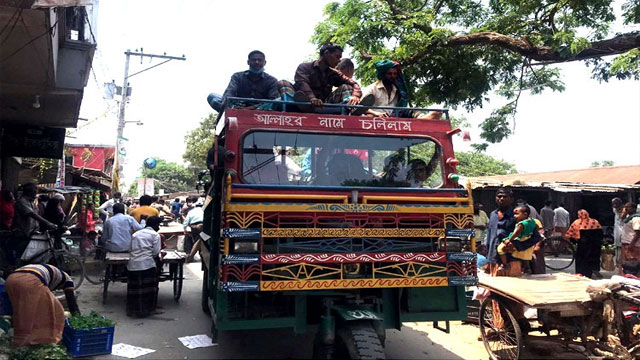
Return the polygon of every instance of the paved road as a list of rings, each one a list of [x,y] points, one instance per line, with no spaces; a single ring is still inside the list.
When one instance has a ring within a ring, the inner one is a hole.
[[[186,278],[180,303],[175,303],[172,297],[171,283],[161,283],[160,288],[159,302],[165,313],[143,319],[128,318],[125,314],[126,284],[115,284],[110,287],[107,303],[103,305],[101,301],[101,287],[85,282],[80,289],[79,305],[83,311],[94,310],[116,321],[115,343],[123,343],[156,350],[155,352],[140,358],[161,359],[276,358],[310,358],[312,351],[313,333],[295,336],[291,330],[243,331],[223,333],[219,340],[219,346],[189,350],[180,343],[177,337],[210,333],[211,319],[201,311],[200,305],[201,273],[199,263],[189,264],[185,272]],[[476,341],[479,333],[475,326],[457,324],[452,324],[452,334],[446,334],[425,323],[407,323],[401,331],[387,330],[386,354],[388,358],[435,359],[478,359],[488,357],[480,341]],[[122,359],[114,356],[101,356],[100,359]]]

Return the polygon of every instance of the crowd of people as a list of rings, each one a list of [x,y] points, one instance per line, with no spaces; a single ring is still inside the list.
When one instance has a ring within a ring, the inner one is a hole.
[[[553,237],[566,239],[576,244],[575,263],[575,272],[588,277],[600,278],[601,250],[605,236],[602,225],[585,210],[581,209],[577,211],[577,219],[571,223],[569,213],[560,202],[554,209],[552,201],[546,201],[539,212],[523,198],[515,200],[511,189],[503,187],[497,190],[495,199],[497,208],[487,215],[480,203],[474,204],[474,223],[477,239],[483,240],[479,251],[482,257],[480,264],[484,265],[485,270],[497,276],[519,276],[527,269],[533,274],[545,274],[544,251],[544,240]],[[613,243],[616,247],[616,257],[617,271],[621,274],[630,274],[640,277],[640,217],[637,204],[630,202],[625,203],[619,198],[613,198],[612,209],[615,219],[613,226]]]
[[[6,190],[0,191],[0,227],[3,251],[7,258],[3,268],[11,270],[4,286],[13,305],[14,347],[42,344],[57,343],[61,340],[65,317],[62,305],[52,292],[63,289],[71,313],[80,313],[75,297],[73,281],[69,275],[55,265],[34,263],[22,257],[33,235],[47,229],[54,238],[54,246],[61,246],[60,241],[71,217],[66,214],[62,205],[66,198],[60,193],[39,194],[35,183],[28,183],[21,186],[16,193]],[[203,215],[202,204],[198,196],[191,196],[182,201],[178,198],[169,203],[145,194],[137,200],[126,199],[117,192],[98,207],[99,218],[93,219],[93,208],[89,205],[84,213],[78,217],[77,222],[83,234],[83,242],[109,252],[126,252],[131,255],[127,267],[127,298],[126,311],[129,316],[143,317],[157,312],[158,277],[162,266],[160,261],[164,240],[159,231],[163,221],[171,220],[182,222],[188,239],[197,238],[202,228]],[[188,240],[185,249],[192,259],[198,249],[193,240]]]
[[[335,43],[327,43],[320,48],[318,60],[302,63],[296,69],[293,84],[286,80],[278,80],[264,71],[266,56],[262,51],[256,50],[249,53],[247,62],[249,70],[234,73],[223,95],[211,93],[206,100],[216,111],[221,112],[228,106],[230,97],[257,99],[294,101],[298,105],[289,107],[297,111],[308,112],[323,112],[324,104],[336,104],[359,105],[363,107],[352,108],[350,115],[365,115],[381,117],[393,116],[427,119],[440,119],[442,114],[438,112],[429,113],[409,110],[369,109],[365,107],[406,107],[410,102],[406,79],[403,75],[399,63],[388,59],[376,61],[374,64],[378,80],[363,89],[353,78],[354,65],[351,60],[342,58],[343,48]],[[267,110],[280,110],[280,105],[253,101],[243,101],[234,103],[235,108]]]

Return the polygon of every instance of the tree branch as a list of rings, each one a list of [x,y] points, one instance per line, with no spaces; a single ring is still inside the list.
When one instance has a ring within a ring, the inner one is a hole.
[[[529,59],[545,63],[569,62],[619,54],[640,47],[640,32],[634,32],[622,34],[609,39],[593,42],[590,47],[571,57],[565,57],[550,47],[542,46],[533,46],[526,38],[520,39],[505,35],[493,32],[480,32],[463,35],[457,35],[449,37],[445,43],[437,43],[433,44],[422,51],[414,54],[403,61],[403,65],[409,65],[414,64],[420,61],[436,48],[442,46],[452,47],[459,46],[481,46],[485,45],[496,46],[519,54]]]

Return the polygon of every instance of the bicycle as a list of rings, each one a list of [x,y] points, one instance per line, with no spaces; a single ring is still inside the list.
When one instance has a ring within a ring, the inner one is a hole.
[[[544,252],[545,266],[550,269],[558,271],[569,268],[575,261],[575,249],[573,244],[569,241],[561,237],[554,236],[544,240]]]
[[[29,242],[38,241],[46,243],[44,248],[35,252],[25,258],[26,249],[18,262],[23,265],[32,264],[47,264],[55,266],[66,273],[72,278],[76,290],[80,287],[84,279],[84,267],[82,262],[79,257],[70,253],[67,245],[61,242],[61,249],[55,249],[55,240],[49,231],[42,233],[38,233],[34,234],[30,237]],[[1,270],[3,274],[10,274],[15,268],[3,261]],[[11,236],[13,232],[9,232],[5,235]],[[5,259],[6,257],[3,251],[2,258]]]
[[[82,260],[85,271],[84,274],[85,278],[92,284],[97,285],[103,284],[105,273],[107,266],[105,259],[106,249],[99,245],[94,246],[85,253]]]

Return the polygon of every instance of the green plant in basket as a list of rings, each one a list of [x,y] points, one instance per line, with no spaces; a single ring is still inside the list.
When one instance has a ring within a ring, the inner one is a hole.
[[[115,322],[100,315],[93,311],[87,315],[76,314],[72,316],[69,320],[70,325],[73,329],[80,330],[89,330],[97,328],[116,326]]]
[[[62,360],[71,359],[66,350],[63,346],[54,344],[42,345],[28,346],[11,350],[8,354],[8,358],[11,360],[36,360],[45,359]]]

